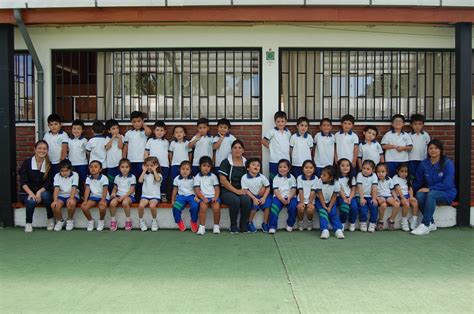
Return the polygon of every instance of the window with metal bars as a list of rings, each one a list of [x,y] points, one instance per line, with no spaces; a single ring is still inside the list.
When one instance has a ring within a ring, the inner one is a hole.
[[[455,50],[424,50],[348,49],[290,49],[282,48],[280,52],[280,108],[287,112],[290,120],[296,120],[300,115],[316,120],[327,118],[338,120],[345,114],[351,114],[358,120],[388,121],[394,113],[401,113],[407,117],[415,113],[423,113],[428,121],[453,121],[455,114]]]
[[[96,119],[109,119],[128,120],[131,112],[138,110],[144,112],[147,118],[153,120],[178,121],[195,121],[201,117],[205,117],[212,121],[223,117],[236,121],[261,121],[261,49],[215,49],[206,49],[135,50],[53,51],[55,111],[68,121],[78,118],[88,121]]]
[[[14,84],[15,106],[15,116],[16,122],[34,122],[35,118],[35,92],[34,71],[34,67],[32,59],[28,52],[15,52],[14,57]]]

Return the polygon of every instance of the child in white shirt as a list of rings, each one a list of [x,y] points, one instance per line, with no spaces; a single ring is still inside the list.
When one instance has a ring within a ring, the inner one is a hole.
[[[179,230],[183,232],[187,229],[181,217],[182,212],[188,204],[190,207],[191,222],[190,223],[192,232],[196,233],[198,230],[198,216],[199,208],[198,204],[195,200],[194,187],[194,179],[191,174],[192,164],[190,161],[186,160],[180,163],[180,175],[174,178],[173,183],[173,189],[171,201],[173,205],[173,215]]]
[[[180,166],[183,161],[189,161],[191,158],[191,153],[190,153],[192,149],[188,147],[189,141],[186,140],[186,128],[183,126],[175,126],[173,129],[173,134],[174,140],[170,142],[169,149],[169,158],[171,166],[171,178],[172,180],[180,174]]]
[[[376,174],[378,178],[377,191],[377,200],[379,207],[379,218],[377,222],[377,230],[383,230],[384,220],[384,216],[387,205],[393,206],[392,215],[387,219],[388,225],[388,230],[394,230],[394,221],[400,209],[400,203],[398,200],[395,189],[395,186],[392,179],[388,175],[388,166],[384,163],[379,163],[376,167]]]
[[[314,144],[312,136],[308,132],[309,124],[309,120],[305,117],[300,117],[297,121],[297,132],[291,136],[290,141],[290,153],[292,160],[292,173],[295,178],[299,177],[302,173],[302,165],[304,161],[312,159],[312,152]]]
[[[392,126],[391,130],[386,133],[383,137],[381,143],[382,147],[385,151],[385,161],[387,165],[388,169],[388,174],[390,177],[396,174],[396,169],[399,163],[409,161],[409,153],[413,148],[413,143],[411,138],[409,134],[403,131],[405,120],[404,116],[400,114],[394,114],[391,119]]]
[[[158,121],[154,123],[153,131],[153,135],[147,142],[145,148],[144,158],[151,156],[157,157],[161,168],[162,179],[162,185],[161,189],[162,195],[162,202],[167,202],[166,194],[168,190],[168,179],[170,171],[169,166],[169,158],[168,154],[169,148],[169,144],[168,140],[164,137],[166,133],[166,124],[162,121]]]
[[[231,126],[231,122],[227,119],[223,118],[223,119],[218,120],[217,125],[218,134],[214,137],[213,142],[213,149],[215,152],[215,164],[214,173],[218,176],[218,172],[221,162],[227,158],[231,152],[231,144],[237,139],[233,135],[229,133]]]
[[[158,230],[157,215],[157,207],[161,199],[161,186],[162,178],[160,166],[157,157],[150,156],[143,161],[142,172],[138,180],[138,182],[143,184],[142,193],[138,209],[140,229],[147,232],[148,228],[143,218],[144,214],[144,210],[147,205],[149,206],[152,218],[151,229],[154,232]]]
[[[77,202],[79,199],[78,187],[79,183],[79,175],[75,172],[72,171],[72,163],[68,160],[62,160],[59,164],[59,172],[54,177],[54,183],[53,202],[51,205],[56,219],[56,223],[54,229],[56,231],[61,231],[64,225],[66,225],[66,230],[71,231],[73,228],[73,217]],[[61,211],[63,206],[67,207],[68,214],[67,223],[63,220]]]
[[[380,144],[375,140],[378,134],[378,129],[374,126],[365,126],[363,133],[365,140],[360,142],[359,147],[359,152],[358,165],[360,169],[364,160],[372,160],[376,164],[381,163],[379,162],[384,162],[383,150]]]
[[[311,231],[313,227],[313,221],[315,210],[315,204],[316,194],[319,182],[318,178],[315,174],[316,167],[314,163],[311,159],[305,160],[302,165],[302,174],[297,177],[297,185],[298,193],[297,197],[298,203],[297,207],[298,229],[301,231],[303,231],[305,227],[304,218],[305,210],[307,214],[307,219],[306,230]]]
[[[327,166],[334,164],[335,156],[335,137],[332,133],[332,121],[327,118],[323,118],[320,123],[320,129],[321,131],[314,136],[315,152],[314,156],[314,160],[316,165],[316,176],[320,176],[322,169]]]
[[[272,183],[273,179],[278,173],[278,165],[279,161],[283,159],[290,160],[290,142],[291,132],[286,128],[287,118],[286,112],[279,111],[274,114],[275,127],[269,130],[265,133],[263,138],[261,142],[263,146],[269,149],[270,153],[270,164],[269,162],[270,182]]]
[[[201,157],[205,156],[210,157],[212,162],[213,152],[213,139],[209,132],[209,123],[208,119],[204,118],[200,118],[197,122],[197,133],[191,140],[188,145],[189,148],[193,149],[192,174],[195,176],[200,170],[200,166],[199,162]]]
[[[62,124],[60,116],[56,114],[52,114],[48,116],[47,120],[50,131],[45,134],[43,138],[48,144],[49,148],[48,152],[48,156],[50,160],[52,173],[54,175],[59,172],[59,161],[66,159],[69,140],[67,133],[62,130]]]

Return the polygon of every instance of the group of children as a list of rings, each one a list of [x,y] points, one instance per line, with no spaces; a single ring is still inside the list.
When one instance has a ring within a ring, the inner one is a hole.
[[[379,133],[375,126],[366,126],[362,142],[353,130],[354,116],[346,115],[341,118],[341,130],[332,134],[332,120],[322,118],[319,132],[314,137],[308,132],[310,121],[305,116],[298,119],[296,133],[292,135],[286,126],[288,117],[281,111],[274,114],[275,127],[265,133],[261,143],[270,150],[270,181],[261,173],[262,165],[260,159],[252,158],[246,161],[247,174],[242,177],[242,188],[254,203],[248,223],[248,231],[257,232],[253,219],[257,210],[264,211],[262,232],[276,233],[279,213],[284,206],[288,209],[287,231],[292,231],[296,222],[299,230],[312,229],[315,212],[319,214],[321,238],[328,239],[330,222],[337,238],[344,239],[344,225],[349,222],[348,230],[354,231],[357,218],[362,232],[372,232],[383,229],[386,206],[393,206],[392,215],[387,220],[389,230],[394,228],[395,218],[402,206],[402,230],[407,231],[416,228],[418,206],[413,194],[410,175],[421,161],[426,158],[426,148],[430,138],[423,128],[425,118],[417,113],[411,117],[412,133],[402,131],[405,121],[403,115],[394,115],[391,120],[392,126],[379,144],[375,139]],[[104,218],[108,207],[111,215],[110,230],[117,231],[116,208],[121,204],[126,215],[125,230],[131,230],[130,205],[138,201],[139,228],[144,232],[149,228],[143,218],[145,208],[149,206],[152,216],[151,231],[158,231],[157,208],[160,201],[166,202],[169,179],[172,184],[171,200],[175,222],[181,231],[187,230],[180,214],[186,207],[190,207],[192,231],[202,235],[205,231],[206,210],[212,207],[214,218],[213,233],[219,233],[220,209],[218,170],[221,162],[229,156],[232,144],[236,139],[229,131],[231,127],[230,120],[222,119],[217,122],[218,135],[213,137],[209,133],[209,121],[203,117],[197,121],[197,134],[188,142],[187,133],[185,126],[174,126],[172,142],[165,139],[166,129],[164,122],[158,120],[151,129],[144,122],[143,113],[134,111],[131,115],[132,128],[122,137],[117,120],[95,121],[92,126],[94,136],[88,140],[83,137],[84,123],[78,119],[72,122],[71,138],[63,131],[60,117],[54,113],[48,117],[49,132],[43,137],[49,146],[49,157],[54,175],[53,209],[56,221],[53,230],[72,230],[74,210],[81,194],[82,198],[81,208],[88,221],[87,230],[93,231],[95,223],[90,213],[91,208],[98,207],[100,215],[96,230],[104,230]],[[65,206],[69,209],[67,221],[63,220],[60,209]],[[413,211],[412,222],[408,222],[407,216],[410,206]],[[306,212],[307,224],[303,223]]]

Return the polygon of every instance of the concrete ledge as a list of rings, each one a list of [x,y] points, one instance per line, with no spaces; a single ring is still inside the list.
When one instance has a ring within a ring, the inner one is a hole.
[[[443,228],[452,227],[456,225],[456,208],[449,206],[438,206],[434,216],[434,220],[438,227]],[[157,217],[159,228],[166,229],[177,229],[173,216],[171,208],[159,208]],[[46,227],[47,222],[46,211],[44,207],[38,207],[35,211],[33,219],[33,227]],[[24,207],[21,208],[16,208],[14,214],[14,221],[16,226],[25,226],[26,211]],[[76,209],[74,217],[74,222],[75,228],[85,228],[87,222],[80,209]],[[229,213],[227,208],[222,208],[220,226],[224,229],[228,229],[230,225]],[[116,218],[118,222],[119,228],[124,228],[125,216],[122,208],[117,208]],[[284,208],[280,214],[278,228],[286,228],[287,211]],[[137,208],[131,208],[131,216],[133,224],[133,228],[139,228]],[[209,209],[207,213],[206,228],[211,229],[213,224],[212,211]],[[263,217],[262,212],[258,212],[254,220],[255,224],[259,229]],[[182,217],[188,228],[190,219],[189,211],[187,209],[183,211]],[[149,209],[145,209],[144,219],[150,227],[151,224],[151,215]],[[99,216],[97,208],[91,210],[92,217],[97,221]],[[398,230],[400,227],[401,213],[397,217],[395,226]],[[391,215],[392,208],[388,207],[386,211],[384,221]],[[105,223],[108,229],[110,221],[110,216],[107,210]],[[319,219],[315,216],[314,223],[314,228],[319,229]],[[474,225],[473,220],[474,206],[471,210],[471,225]],[[67,210],[63,207],[63,217],[67,217]],[[423,216],[420,214],[419,219]],[[385,229],[387,227],[385,222]]]

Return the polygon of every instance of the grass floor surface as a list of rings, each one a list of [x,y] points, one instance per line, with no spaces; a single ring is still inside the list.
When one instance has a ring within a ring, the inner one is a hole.
[[[37,229],[30,235],[18,228],[0,230],[0,312],[214,312],[303,313],[326,312],[427,312],[474,313],[474,230],[454,228],[434,232],[428,236],[416,237],[400,231],[369,234],[346,232],[346,240],[319,240],[317,231],[288,233],[280,230],[274,237],[260,233],[234,235],[224,232],[219,235],[208,234],[201,236],[169,230],[156,232],[87,232],[80,230],[56,233]]]

